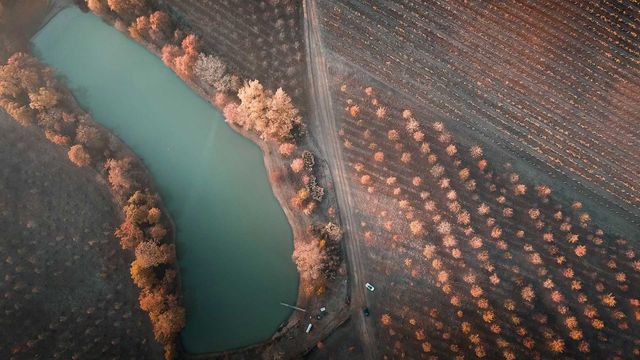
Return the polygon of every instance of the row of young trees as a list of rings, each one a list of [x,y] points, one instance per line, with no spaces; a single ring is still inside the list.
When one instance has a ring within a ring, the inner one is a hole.
[[[185,311],[180,305],[176,287],[175,251],[164,225],[167,221],[158,207],[158,196],[145,190],[145,182],[141,163],[128,155],[120,142],[96,125],[88,114],[79,108],[70,93],[54,75],[52,69],[45,66],[32,56],[18,52],[10,58],[6,65],[0,66],[0,106],[23,126],[36,126],[41,129],[48,140],[67,149],[69,160],[79,167],[91,167],[105,175],[116,200],[122,204],[125,219],[115,234],[120,240],[123,249],[134,250],[136,258],[131,267],[131,274],[134,281],[142,290],[140,297],[140,307],[149,313],[156,339],[163,344],[167,358],[175,358],[175,336],[185,324]]]
[[[633,318],[639,319],[638,303],[630,285],[637,278],[636,251],[632,248],[624,249],[626,241],[616,239],[616,248],[604,246],[604,230],[591,228],[589,214],[581,210],[581,203],[574,202],[566,213],[557,201],[551,197],[552,189],[548,185],[527,186],[506,163],[503,172],[491,169],[479,146],[464,147],[453,142],[453,137],[439,121],[424,130],[409,110],[400,111],[403,121],[388,116],[376,99],[365,98],[358,102],[346,99],[345,126],[340,132],[346,149],[359,161],[368,152],[367,165],[356,161],[354,180],[365,186],[367,206],[378,203],[377,196],[392,198],[398,206],[398,219],[389,218],[388,203],[380,205],[384,210],[374,214],[380,221],[378,225],[390,234],[392,249],[400,243],[413,249],[422,249],[427,269],[415,266],[421,260],[409,251],[403,262],[413,278],[424,272],[433,276],[433,281],[447,297],[461,323],[460,329],[469,339],[477,357],[491,357],[491,344],[482,344],[482,333],[473,332],[484,328],[506,359],[514,359],[524,352],[531,357],[552,357],[564,352],[597,353],[615,341],[604,335],[614,330],[617,338],[623,338],[634,331]],[[393,337],[398,328],[391,329],[399,313],[382,314],[380,321]],[[430,343],[422,342],[426,336],[419,329],[415,334],[425,353],[435,351]],[[386,236],[367,231],[364,237],[369,246],[376,235],[383,241]],[[448,347],[458,354],[458,344]],[[364,92],[370,97],[373,92],[368,87]]]

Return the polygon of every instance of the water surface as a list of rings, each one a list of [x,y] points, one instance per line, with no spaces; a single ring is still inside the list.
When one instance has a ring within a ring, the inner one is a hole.
[[[294,303],[297,295],[298,276],[291,258],[293,247],[291,229],[271,190],[260,150],[256,145],[234,132],[224,123],[221,113],[195,94],[154,55],[93,15],[84,13],[74,6],[61,12],[33,38],[36,55],[64,77],[80,103],[98,122],[111,129],[141,157],[152,174],[177,228],[176,241],[187,315],[187,326],[180,335],[187,350],[195,353],[226,350],[269,339],[280,323],[288,318],[291,311],[279,305],[281,301]]]

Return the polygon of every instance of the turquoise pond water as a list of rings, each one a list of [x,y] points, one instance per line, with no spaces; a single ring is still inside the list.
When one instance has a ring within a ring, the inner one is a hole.
[[[288,318],[291,311],[279,305],[281,301],[294,303],[297,295],[298,275],[291,258],[293,247],[291,229],[271,190],[260,150],[256,145],[234,132],[224,123],[221,113],[195,94],[154,55],[93,15],[84,13],[74,6],[62,11],[33,38],[35,54],[64,77],[80,103],[98,122],[111,129],[142,158],[153,176],[177,229],[176,240],[185,303],[187,310],[187,325],[180,336],[188,352],[196,353],[218,351],[244,346],[267,339],[274,333],[279,324]]]

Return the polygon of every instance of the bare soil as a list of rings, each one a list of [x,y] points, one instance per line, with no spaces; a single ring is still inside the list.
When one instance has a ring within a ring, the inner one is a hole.
[[[305,57],[301,23],[302,3],[294,0],[272,1],[212,0],[205,1],[195,0],[156,0],[157,5],[166,9],[183,29],[192,31],[198,36],[203,48],[221,56],[246,79],[257,79],[269,89],[283,88],[293,99],[296,104],[302,111],[306,110],[305,81]]]
[[[638,178],[633,175],[639,171],[640,158],[636,150],[639,145],[637,97],[640,81],[640,49],[633,29],[638,20],[625,14],[637,12],[638,4],[632,1],[619,3],[588,1],[517,1],[510,3],[476,1],[434,2],[428,3],[409,0],[390,3],[376,0],[360,1],[319,2],[324,48],[338,62],[369,76],[378,87],[390,90],[396,102],[405,102],[421,121],[443,121],[464,143],[479,143],[484,147],[489,159],[497,163],[511,162],[528,181],[548,183],[569,201],[580,197],[595,218],[610,230],[630,236],[637,235],[640,207]]]
[[[360,261],[364,264],[359,275],[376,286],[375,292],[366,294],[366,303],[372,313],[373,322],[366,322],[376,341],[371,342],[365,337],[361,341],[377,348],[382,357],[426,358],[431,355],[451,357],[466,356],[545,358],[556,356],[551,347],[552,340],[564,339],[562,352],[574,356],[584,353],[584,343],[589,345],[589,353],[599,358],[638,352],[636,307],[630,305],[639,295],[633,284],[640,280],[635,262],[639,245],[634,237],[623,240],[614,232],[599,232],[600,223],[594,220],[587,225],[577,220],[581,210],[572,210],[562,196],[553,195],[547,200],[539,198],[525,175],[514,181],[527,184],[527,193],[516,197],[513,176],[517,171],[509,164],[492,163],[482,172],[469,154],[469,146],[456,139],[443,141],[428,121],[422,121],[423,140],[417,141],[408,133],[401,115],[405,104],[392,101],[395,93],[377,88],[377,83],[365,74],[335,66],[330,68],[334,93],[333,103],[349,179],[347,190],[355,205],[349,209],[358,222],[355,239],[362,241]],[[470,191],[459,177],[459,170],[470,169],[469,179],[475,180],[476,187]],[[415,220],[424,223],[425,235],[416,235],[409,232],[409,223]],[[448,243],[438,226],[444,221],[450,223],[452,239]],[[521,293],[528,285],[535,292],[535,299],[524,302]],[[578,334],[566,326],[566,319],[576,317]],[[471,215],[467,225],[459,224],[458,215],[466,211]],[[617,304],[608,307],[603,301],[606,294],[614,295]],[[443,165],[443,175],[434,176],[432,170],[437,163]],[[453,143],[457,148],[457,155],[448,155],[444,149]],[[530,215],[530,209],[539,209],[540,226]],[[489,215],[482,215],[476,210],[484,203],[489,207]],[[470,245],[475,235],[483,241],[479,249]],[[424,154],[419,148],[422,143],[430,143],[430,150]],[[352,116],[348,110],[356,104],[359,108],[358,115]],[[473,284],[483,290],[481,295],[472,295]],[[373,160],[376,152],[384,153],[384,161]],[[400,138],[392,141],[388,133],[394,129]],[[585,246],[586,256],[578,255],[578,246]],[[387,112],[380,118],[375,112],[383,107]],[[563,215],[558,221],[552,217],[559,209]],[[494,226],[501,228],[502,235],[493,235]],[[401,160],[404,153],[412,154],[410,161]],[[543,240],[543,233],[553,234],[553,239]],[[514,214],[506,217],[503,211],[509,207]],[[362,176],[370,177],[370,183],[362,184]],[[432,255],[425,252],[426,246],[433,246]],[[366,95],[366,88],[372,85],[372,95]],[[396,179],[394,184],[386,183],[389,176]],[[424,207],[432,200],[434,209]],[[449,179],[445,186],[439,181]],[[595,320],[602,320],[603,328]]]
[[[2,295],[0,323],[0,359],[62,358],[160,358],[161,351],[154,339],[147,316],[139,309],[137,299],[138,290],[132,283],[129,273],[130,255],[123,253],[113,232],[121,220],[121,215],[104,180],[94,170],[73,166],[63,148],[47,141],[38,129],[21,127],[2,111],[0,115],[0,226],[0,258],[3,262],[0,289]]]

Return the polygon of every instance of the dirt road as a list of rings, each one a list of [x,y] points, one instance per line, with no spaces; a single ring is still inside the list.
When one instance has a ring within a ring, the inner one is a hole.
[[[345,232],[344,243],[349,274],[351,301],[351,315],[360,335],[366,359],[378,359],[375,346],[373,330],[363,313],[361,309],[367,305],[366,274],[363,265],[363,252],[361,248],[361,234],[357,231],[358,225],[353,213],[354,208],[354,200],[349,188],[346,170],[337,133],[326,65],[323,52],[318,21],[316,2],[307,0],[303,3],[304,11],[304,27],[307,63],[307,71],[310,102],[310,126],[314,128],[313,132],[317,138],[322,155],[328,162],[333,180],[341,216]],[[373,292],[370,296],[376,296]]]

